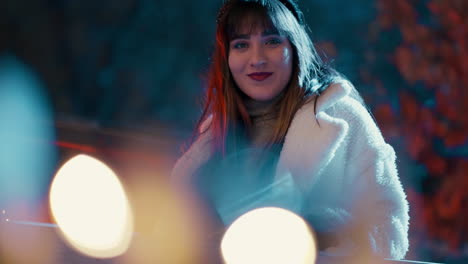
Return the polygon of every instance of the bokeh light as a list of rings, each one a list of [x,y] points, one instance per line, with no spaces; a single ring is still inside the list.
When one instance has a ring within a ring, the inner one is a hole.
[[[0,263],[34,263],[39,259],[45,263],[53,263],[55,242],[52,236],[41,229],[28,226],[20,226],[13,223],[17,221],[41,221],[45,218],[43,208],[43,198],[46,197],[51,173],[55,165],[57,153],[52,143],[55,137],[51,108],[46,94],[46,90],[40,78],[34,69],[11,54],[1,55],[0,60],[0,218]]]
[[[316,255],[316,244],[311,230],[302,218],[295,214],[285,209],[274,207],[265,207],[250,211],[237,219],[227,230],[221,242],[221,250],[224,258],[227,264],[270,263],[268,264],[283,263],[296,264],[315,263]]]
[[[203,218],[205,212],[196,201],[173,189],[164,178],[159,175],[160,171],[155,170],[150,172],[143,169],[134,169],[132,175],[139,175],[130,179],[127,185],[134,214],[135,235],[130,248],[123,257],[123,264],[136,263],[188,263],[192,264],[213,263],[206,259],[203,249],[210,246],[204,244],[204,237],[209,232],[205,226],[206,222]]]
[[[38,200],[47,193],[50,174],[55,164],[56,154],[54,146],[50,143],[54,141],[54,133],[52,115],[44,90],[36,74],[28,67],[12,56],[2,56],[0,60],[0,181],[0,208],[7,208],[14,215],[13,211],[16,206],[11,203],[23,203],[35,208]]]
[[[104,258],[114,257],[122,254],[128,249],[133,231],[133,215],[123,187],[114,172],[103,163],[96,159],[86,155],[80,154],[67,161],[58,171],[51,185],[50,194],[50,206],[52,214],[66,240],[75,248],[82,253],[93,257]]]

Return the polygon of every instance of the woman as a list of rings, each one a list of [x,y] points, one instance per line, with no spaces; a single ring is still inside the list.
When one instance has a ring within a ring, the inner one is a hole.
[[[356,250],[398,259],[403,258],[408,248],[408,205],[396,170],[394,149],[386,143],[355,89],[349,82],[320,59],[307,33],[302,14],[295,3],[290,0],[229,0],[221,7],[217,20],[216,43],[212,66],[210,70],[204,110],[197,127],[196,139],[175,165],[171,177],[179,184],[192,184],[213,208],[226,226],[238,216],[255,207],[270,205],[285,207],[298,213],[308,220],[317,232],[320,249],[331,254],[349,254]]]

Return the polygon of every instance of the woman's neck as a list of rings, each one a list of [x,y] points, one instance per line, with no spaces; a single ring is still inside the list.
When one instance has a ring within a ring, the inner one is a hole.
[[[254,100],[250,98],[245,98],[244,101],[245,106],[248,113],[252,119],[255,119],[261,117],[272,117],[276,116],[277,110],[277,105],[280,100],[280,97],[276,97],[268,101],[262,101]]]
[[[273,99],[268,101],[261,101],[253,100],[249,98],[245,98],[244,103],[251,120],[251,125],[249,129],[249,139],[252,147],[262,147],[267,145],[273,136],[275,124],[278,117],[278,113],[279,109],[278,104],[282,97],[277,97]]]

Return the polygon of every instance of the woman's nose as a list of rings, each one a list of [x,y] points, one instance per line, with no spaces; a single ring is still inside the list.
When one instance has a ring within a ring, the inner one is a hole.
[[[266,64],[267,60],[264,49],[261,45],[255,45],[252,50],[251,58],[251,62],[250,65],[255,68],[264,66]]]

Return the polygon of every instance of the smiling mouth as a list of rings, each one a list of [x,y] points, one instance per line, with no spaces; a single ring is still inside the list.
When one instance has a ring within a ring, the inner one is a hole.
[[[256,81],[262,81],[266,79],[272,75],[274,73],[270,72],[255,72],[247,75],[252,79]]]

